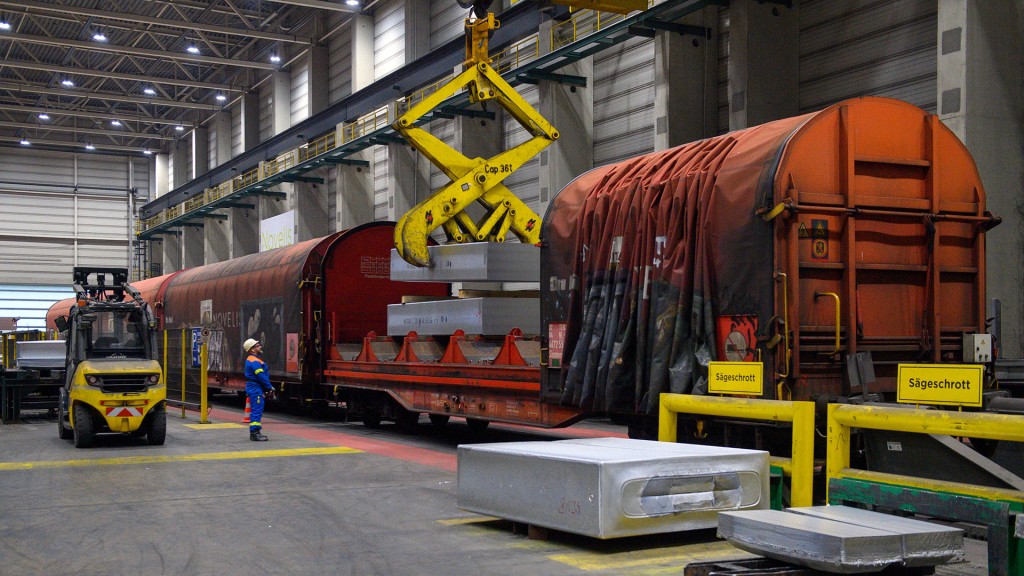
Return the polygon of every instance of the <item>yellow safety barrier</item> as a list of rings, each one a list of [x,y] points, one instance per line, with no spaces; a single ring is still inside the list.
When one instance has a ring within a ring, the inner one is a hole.
[[[660,397],[659,432],[659,441],[677,442],[678,413],[792,423],[792,458],[772,457],[772,464],[781,467],[791,478],[791,507],[809,506],[813,505],[814,433],[814,403],[808,402],[718,397],[662,393]]]
[[[926,489],[949,490],[949,484],[955,484],[958,493],[986,498],[991,496],[991,490],[967,484],[947,483],[913,477],[850,469],[850,429],[856,428],[957,436],[1024,442],[1024,416],[970,412],[831,404],[828,409],[827,424],[827,441],[828,447],[826,472],[827,480],[846,477],[894,484],[894,477],[903,485]],[[1017,501],[1024,501],[1024,493],[1018,493]],[[1000,491],[999,500],[1006,496]]]

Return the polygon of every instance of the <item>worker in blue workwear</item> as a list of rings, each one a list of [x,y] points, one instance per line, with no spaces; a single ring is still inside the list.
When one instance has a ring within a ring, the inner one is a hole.
[[[261,421],[266,399],[273,397],[274,393],[269,377],[267,364],[261,359],[262,344],[256,340],[251,338],[244,341],[243,348],[247,354],[245,365],[246,391],[251,405],[250,424],[250,441],[268,441],[267,437],[261,433],[262,425]]]

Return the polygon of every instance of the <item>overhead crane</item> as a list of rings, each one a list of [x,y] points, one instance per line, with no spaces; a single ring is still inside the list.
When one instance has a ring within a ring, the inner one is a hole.
[[[347,157],[373,145],[400,139],[391,126],[381,98],[361,91],[324,112],[297,125],[273,139],[267,145],[290,138],[293,142],[297,131],[320,134],[333,118],[357,105],[361,107],[377,106],[354,121],[337,124],[334,129],[300,147],[280,153],[247,170],[240,170],[258,148],[212,170],[209,174],[143,206],[137,234],[140,240],[152,240],[221,209],[236,206],[248,196],[282,194],[270,191],[276,184],[299,180],[302,174],[325,166],[345,164],[367,164]],[[582,33],[574,22],[586,18],[587,12],[579,12],[562,24],[574,30],[565,44],[545,54],[540,54],[521,65],[495,74],[512,86],[553,78],[571,82],[584,79],[558,74],[558,69],[639,35],[644,35],[657,29],[670,29],[680,33],[699,33],[672,22],[709,4],[723,4],[725,0],[671,0],[649,7],[646,0],[557,0],[574,10],[591,9],[624,14],[598,20],[598,24]],[[450,97],[437,109],[425,112],[414,124],[420,124],[436,117],[450,117],[452,111],[469,113],[467,96],[460,93]],[[515,6],[503,16],[511,19],[513,31],[523,35],[524,11]],[[392,93],[397,80],[388,75],[378,93]],[[480,223],[496,237],[501,224],[488,228],[485,221]],[[216,175],[223,173],[226,179],[217,184]],[[507,27],[492,32],[496,39]],[[413,67],[426,65],[417,60]],[[642,10],[626,17],[626,12]],[[508,230],[515,232],[510,221]],[[539,218],[534,227],[539,229]]]

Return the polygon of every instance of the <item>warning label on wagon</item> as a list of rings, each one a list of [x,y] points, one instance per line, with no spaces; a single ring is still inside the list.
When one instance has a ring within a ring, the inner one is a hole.
[[[980,365],[907,364],[899,364],[898,372],[897,401],[901,403],[970,406],[980,407],[982,403],[982,395],[984,367]]]
[[[735,394],[757,396],[763,396],[763,362],[735,362],[713,361],[709,363],[708,393]]]

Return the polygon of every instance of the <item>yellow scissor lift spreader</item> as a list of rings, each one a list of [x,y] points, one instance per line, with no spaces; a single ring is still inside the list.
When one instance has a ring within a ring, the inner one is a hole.
[[[480,241],[502,242],[510,230],[524,243],[538,243],[540,232],[540,217],[502,184],[505,179],[559,137],[558,131],[525,101],[493,68],[488,53],[488,35],[500,25],[490,12],[486,18],[466,19],[466,59],[463,72],[402,115],[392,127],[453,181],[415,206],[399,220],[395,232],[395,244],[399,254],[409,263],[423,267],[430,265],[427,243],[429,234],[442,225],[450,241],[458,243]],[[463,89],[467,90],[471,104],[495,100],[523,126],[532,138],[491,158],[468,158],[422,128],[416,126],[417,121]],[[464,210],[476,201],[486,212],[476,221]]]

